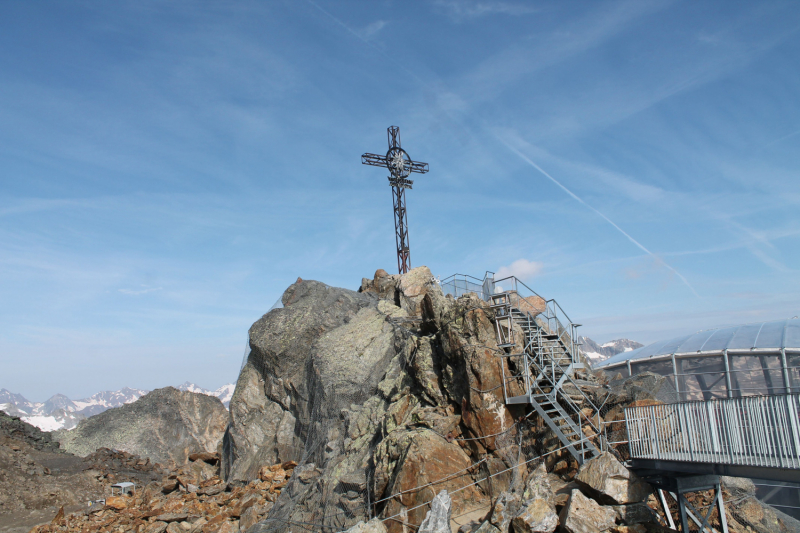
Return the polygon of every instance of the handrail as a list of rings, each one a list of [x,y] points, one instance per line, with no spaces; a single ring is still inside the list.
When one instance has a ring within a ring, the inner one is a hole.
[[[800,469],[800,393],[698,401],[625,408],[625,416],[631,459],[655,459],[688,462],[715,463],[749,466]]]

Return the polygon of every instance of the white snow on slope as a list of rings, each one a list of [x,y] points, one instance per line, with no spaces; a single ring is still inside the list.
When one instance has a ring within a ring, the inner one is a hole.
[[[0,392],[0,409],[13,416],[20,416],[22,420],[44,431],[54,431],[62,429],[72,430],[80,420],[100,413],[106,410],[134,402],[150,391],[125,387],[117,391],[103,391],[81,400],[72,400],[60,394],[54,395],[47,403],[30,402],[20,395],[11,393],[3,388]],[[205,389],[187,381],[177,389],[218,397],[228,409],[235,386],[232,382],[212,391]]]

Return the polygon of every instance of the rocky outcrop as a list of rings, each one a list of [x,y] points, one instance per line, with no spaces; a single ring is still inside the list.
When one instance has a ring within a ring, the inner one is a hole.
[[[568,505],[561,511],[560,520],[563,530],[567,533],[599,533],[607,530],[616,525],[616,514],[612,508],[602,506],[593,500],[587,497],[579,490],[575,489],[572,492]]]
[[[607,452],[585,463],[580,469],[576,479],[597,494],[597,499],[605,503],[618,505],[634,503],[644,501],[652,491],[650,485],[640,479],[631,471],[624,466],[611,454]]]
[[[306,484],[298,478],[291,482],[271,513],[286,521],[317,522],[344,529],[360,518],[366,522],[371,512],[399,518],[385,522],[389,532],[401,531],[403,521],[419,526],[426,514],[426,505],[438,492],[463,489],[453,495],[453,512],[464,510],[485,497],[484,490],[473,483],[480,478],[480,468],[473,465],[485,455],[492,471],[504,471],[511,465],[502,457],[514,455],[492,436],[514,431],[514,414],[505,407],[491,311],[486,303],[470,295],[457,300],[444,296],[426,267],[421,267],[399,277],[378,270],[373,280],[364,279],[359,292],[330,287],[315,281],[301,280],[289,287],[282,297],[283,307],[271,310],[250,328],[250,355],[241,373],[230,405],[231,423],[223,443],[222,472],[228,481],[253,479],[261,465],[294,460],[307,469]],[[492,489],[499,493],[507,487],[510,475],[492,479]],[[277,532],[274,524],[259,526]]]
[[[40,429],[30,424],[25,422],[18,416],[10,416],[5,411],[0,411],[0,438],[7,438],[26,443],[33,448],[39,451],[54,452],[60,451],[60,446],[58,441],[54,440],[50,433],[41,431]]]
[[[83,421],[74,430],[58,432],[56,436],[65,450],[84,457],[99,448],[111,448],[137,454],[159,463],[180,465],[186,462],[190,453],[200,450],[210,452],[216,452],[228,422],[228,413],[218,398],[189,392],[183,392],[171,387],[155,390],[132,403],[106,411]]]

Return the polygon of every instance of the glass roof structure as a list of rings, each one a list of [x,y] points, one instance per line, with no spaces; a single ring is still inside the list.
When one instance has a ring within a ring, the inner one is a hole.
[[[595,365],[595,369],[619,366],[631,361],[661,357],[722,353],[723,351],[734,352],[777,352],[783,350],[800,352],[800,319],[786,319],[777,321],[749,324],[711,330],[707,330],[651,344],[635,350],[621,353]]]
[[[785,319],[702,331],[651,344],[635,350],[621,353],[592,366],[618,378],[621,373],[623,378],[643,372],[651,372],[665,376],[668,393],[663,395],[665,402],[720,399],[764,395],[779,395],[800,392],[800,319]],[[790,483],[780,487],[774,483],[754,480],[759,498],[800,520],[800,489]]]

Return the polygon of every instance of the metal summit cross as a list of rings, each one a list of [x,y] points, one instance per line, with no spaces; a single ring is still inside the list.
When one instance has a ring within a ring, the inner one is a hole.
[[[390,171],[389,182],[392,189],[398,264],[398,268],[400,275],[408,272],[410,265],[410,255],[407,216],[405,197],[405,189],[412,189],[413,181],[408,179],[411,172],[423,174],[428,172],[428,164],[411,160],[406,151],[401,148],[399,127],[390,126],[387,131],[389,149],[385,155],[366,153],[361,156],[362,164],[385,167]]]

